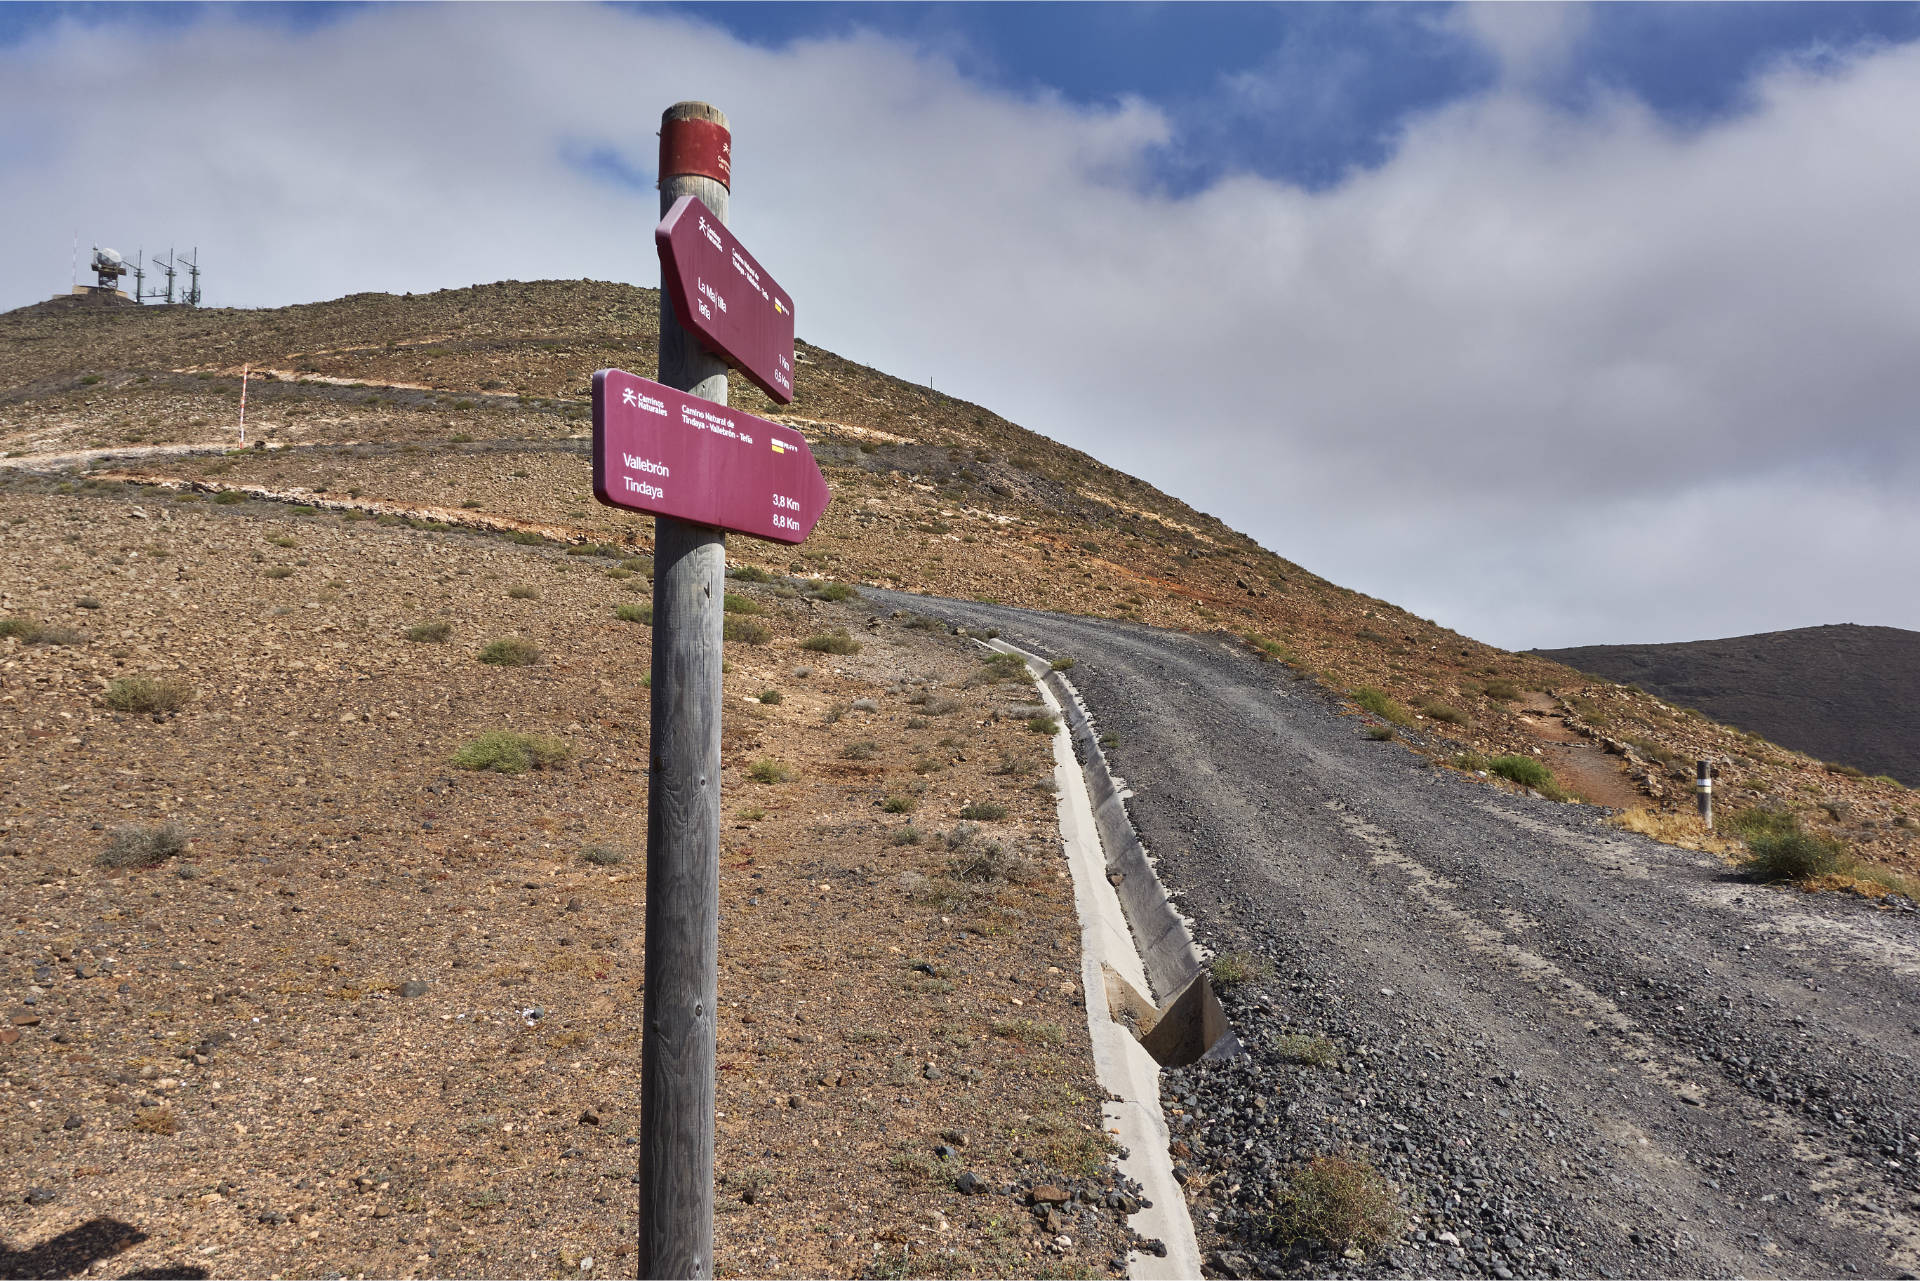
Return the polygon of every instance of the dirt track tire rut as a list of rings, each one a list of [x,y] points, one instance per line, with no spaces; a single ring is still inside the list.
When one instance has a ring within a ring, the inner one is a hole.
[[[1102,732],[1118,735],[1108,758],[1136,792],[1128,809],[1205,947],[1257,954],[1272,973],[1226,996],[1248,1056],[1166,1073],[1166,1102],[1203,1245],[1220,1272],[1244,1275],[1911,1275],[1920,1262],[1915,1126],[1920,1123],[1920,920],[1852,900],[1752,885],[1715,860],[1599,825],[1604,811],[1493,789],[1388,743],[1368,742],[1335,698],[1227,641],[1082,618],[868,591],[874,602],[999,632],[1038,653],[1076,657],[1072,675]],[[1398,1186],[1411,1214],[1406,1237],[1357,1258],[1273,1231],[1270,1199],[1299,1160],[1330,1152],[1364,1156]],[[1293,1061],[1286,1037],[1323,1038],[1341,1052],[1334,1067]]]

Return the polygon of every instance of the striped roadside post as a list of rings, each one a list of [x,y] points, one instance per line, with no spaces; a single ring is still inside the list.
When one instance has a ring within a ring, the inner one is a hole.
[[[1703,823],[1711,830],[1713,824],[1712,795],[1712,780],[1713,770],[1710,761],[1702,759],[1697,762],[1696,789],[1699,815]]]

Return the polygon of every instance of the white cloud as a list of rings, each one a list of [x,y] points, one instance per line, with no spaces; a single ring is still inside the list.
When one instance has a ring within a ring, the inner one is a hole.
[[[420,7],[360,11],[304,36],[211,18],[105,79],[94,72],[102,32],[68,27],[0,54],[0,220],[12,231],[0,306],[64,290],[70,232],[120,248],[201,245],[210,301],[267,306],[367,289],[418,290],[505,277],[657,278],[648,239],[656,197],[590,179],[565,158],[604,145],[649,170],[660,108],[683,96],[720,102],[736,122],[736,228],[797,297],[802,334],[852,357],[976,400],[1170,489],[1317,571],[1494,641],[1514,645],[1664,639],[1840,620],[1920,627],[1914,524],[1920,326],[1911,210],[1920,206],[1920,49],[1884,49],[1815,73],[1785,67],[1758,85],[1744,117],[1681,135],[1624,98],[1568,118],[1510,86],[1415,120],[1389,163],[1318,194],[1244,176],[1174,199],[1133,180],[1170,125],[1149,103],[1089,109],[969,82],[946,59],[867,35],[763,51],[675,17],[592,9]]]

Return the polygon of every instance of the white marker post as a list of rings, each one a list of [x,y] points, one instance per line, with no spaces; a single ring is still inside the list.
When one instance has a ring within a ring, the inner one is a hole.
[[[1699,816],[1707,828],[1711,829],[1713,825],[1712,796],[1712,779],[1713,769],[1710,761],[1702,759],[1697,762],[1696,786]]]
[[[250,371],[250,364],[243,365],[243,376],[239,407],[239,443],[243,448],[246,444],[245,421],[246,400],[248,379]]]

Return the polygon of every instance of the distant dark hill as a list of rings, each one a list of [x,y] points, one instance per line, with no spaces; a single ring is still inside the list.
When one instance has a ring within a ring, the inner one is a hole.
[[[1579,647],[1532,651],[1580,670],[1639,687],[1670,702],[1692,708],[1805,753],[1920,786],[1920,632],[1884,627],[1841,624],[1714,640],[1670,644]]]

